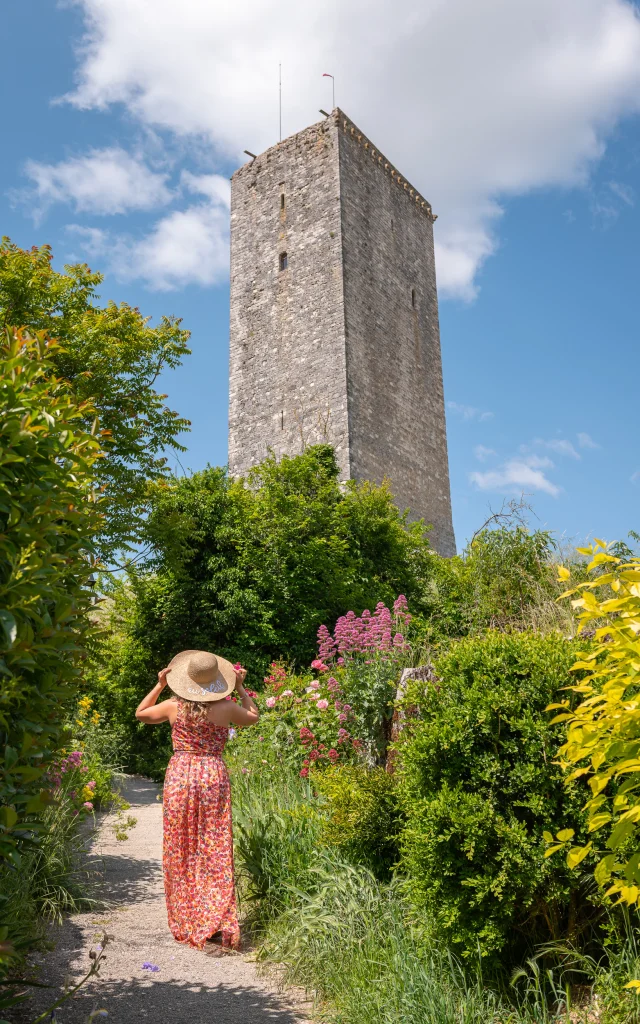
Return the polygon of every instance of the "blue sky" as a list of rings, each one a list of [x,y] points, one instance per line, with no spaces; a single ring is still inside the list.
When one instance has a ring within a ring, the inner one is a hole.
[[[355,1],[308,12],[291,1],[241,0],[232,11],[214,11],[206,0],[184,0],[179,9],[168,0],[84,0],[58,5],[51,0],[26,0],[3,9],[4,158],[0,167],[4,232],[20,245],[51,243],[58,265],[80,259],[105,272],[102,299],[127,300],[152,317],[176,314],[192,332],[193,356],[162,381],[171,405],[193,421],[182,466],[193,469],[226,462],[228,311],[226,181],[248,148],[257,152],[277,140],[277,63],[283,61],[284,134],[311,123],[332,98],[323,70],[336,72],[337,101],[428,198],[436,211],[441,325],[454,521],[459,546],[503,499],[526,493],[540,524],[569,541],[595,535],[614,540],[639,527],[640,457],[637,440],[638,264],[640,173],[640,24],[635,7],[625,0],[518,0],[453,0],[449,5],[413,0],[398,12],[387,0],[370,4],[365,14]]]

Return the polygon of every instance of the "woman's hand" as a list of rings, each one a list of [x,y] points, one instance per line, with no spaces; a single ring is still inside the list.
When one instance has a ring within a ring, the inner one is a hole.
[[[236,676],[235,689],[240,695],[244,692],[244,687],[243,685],[248,671],[240,666],[234,666]]]
[[[171,671],[169,668],[165,668],[158,673],[158,684],[160,687],[161,691],[168,685],[167,680],[167,674]]]

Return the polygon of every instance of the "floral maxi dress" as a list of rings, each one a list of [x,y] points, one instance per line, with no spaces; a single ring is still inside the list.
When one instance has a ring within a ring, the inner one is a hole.
[[[174,753],[166,771],[163,802],[163,859],[165,892],[169,927],[176,940],[201,948],[216,932],[222,932],[222,946],[237,948],[240,937],[235,898],[232,832],[230,780],[222,756],[229,729],[189,715],[184,704],[179,703],[177,716],[172,729]]]

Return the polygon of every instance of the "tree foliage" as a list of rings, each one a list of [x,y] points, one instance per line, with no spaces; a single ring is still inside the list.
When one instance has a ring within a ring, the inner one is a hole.
[[[597,854],[596,881],[606,889],[606,895],[629,906],[640,904],[640,853],[638,849],[640,804],[640,557],[612,556],[602,540],[581,551],[591,556],[588,568],[590,578],[569,589],[563,596],[570,597],[584,627],[596,625],[592,649],[581,654],[572,669],[585,674],[580,682],[568,688],[579,696],[579,704],[571,710],[569,698],[549,706],[560,711],[552,721],[567,723],[566,743],[560,749],[561,762],[568,771],[567,785],[578,779],[587,780],[591,793],[585,804],[589,833],[594,836],[588,843],[576,844],[573,829],[563,830],[556,839],[548,832],[549,854],[565,848],[569,867],[575,867],[594,850]],[[568,569],[560,566],[559,575],[565,583],[572,578]]]
[[[84,421],[85,429],[91,430],[89,416],[98,415],[102,429],[106,431],[105,456],[95,468],[108,505],[100,543],[105,555],[140,538],[147,505],[147,481],[166,475],[166,450],[184,451],[177,438],[189,423],[163,404],[166,396],[155,390],[156,381],[163,370],[178,367],[187,350],[188,333],[180,328],[180,320],[165,316],[155,327],[129,304],[109,302],[104,308],[96,304],[96,290],[103,278],[83,264],[66,267],[64,274],[53,270],[50,246],[22,250],[5,237],[0,245],[0,327],[13,323],[35,332],[44,331],[60,343],[50,357],[57,377],[68,381],[80,404],[86,402],[92,410]]]
[[[328,446],[316,446],[293,458],[267,458],[246,480],[230,480],[220,468],[155,485],[146,533],[155,551],[147,566],[112,586],[111,641],[96,656],[103,664],[96,676],[96,686],[110,690],[109,705],[131,729],[133,710],[161,667],[180,649],[210,649],[250,667],[254,686],[272,660],[279,657],[306,666],[314,656],[318,626],[334,622],[347,608],[374,608],[379,600],[390,603],[400,591],[418,605],[429,549],[421,524],[406,524],[386,487],[340,483],[334,453]],[[145,734],[136,745],[136,757],[151,756],[154,742]]]
[[[92,551],[95,535],[104,523],[95,488],[95,468],[102,454],[95,427],[88,432],[84,425],[95,420],[91,403],[77,399],[55,372],[56,361],[61,358],[60,348],[43,333],[31,337],[21,330],[6,330],[0,343],[0,675],[0,856],[19,866],[21,844],[37,825],[31,817],[41,809],[40,792],[46,787],[45,772],[63,737],[63,720],[78,677],[90,623],[91,591],[87,584],[92,571]]]

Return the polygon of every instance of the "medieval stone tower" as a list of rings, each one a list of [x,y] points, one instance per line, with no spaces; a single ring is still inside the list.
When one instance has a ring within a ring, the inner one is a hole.
[[[338,108],[324,120],[279,143],[240,168],[231,179],[231,296],[229,473],[242,475],[273,449],[277,455],[299,453],[304,445],[327,441],[335,447],[343,478],[380,482],[387,476],[397,505],[432,525],[431,542],[442,555],[454,554],[433,241],[433,216],[430,205]]]

